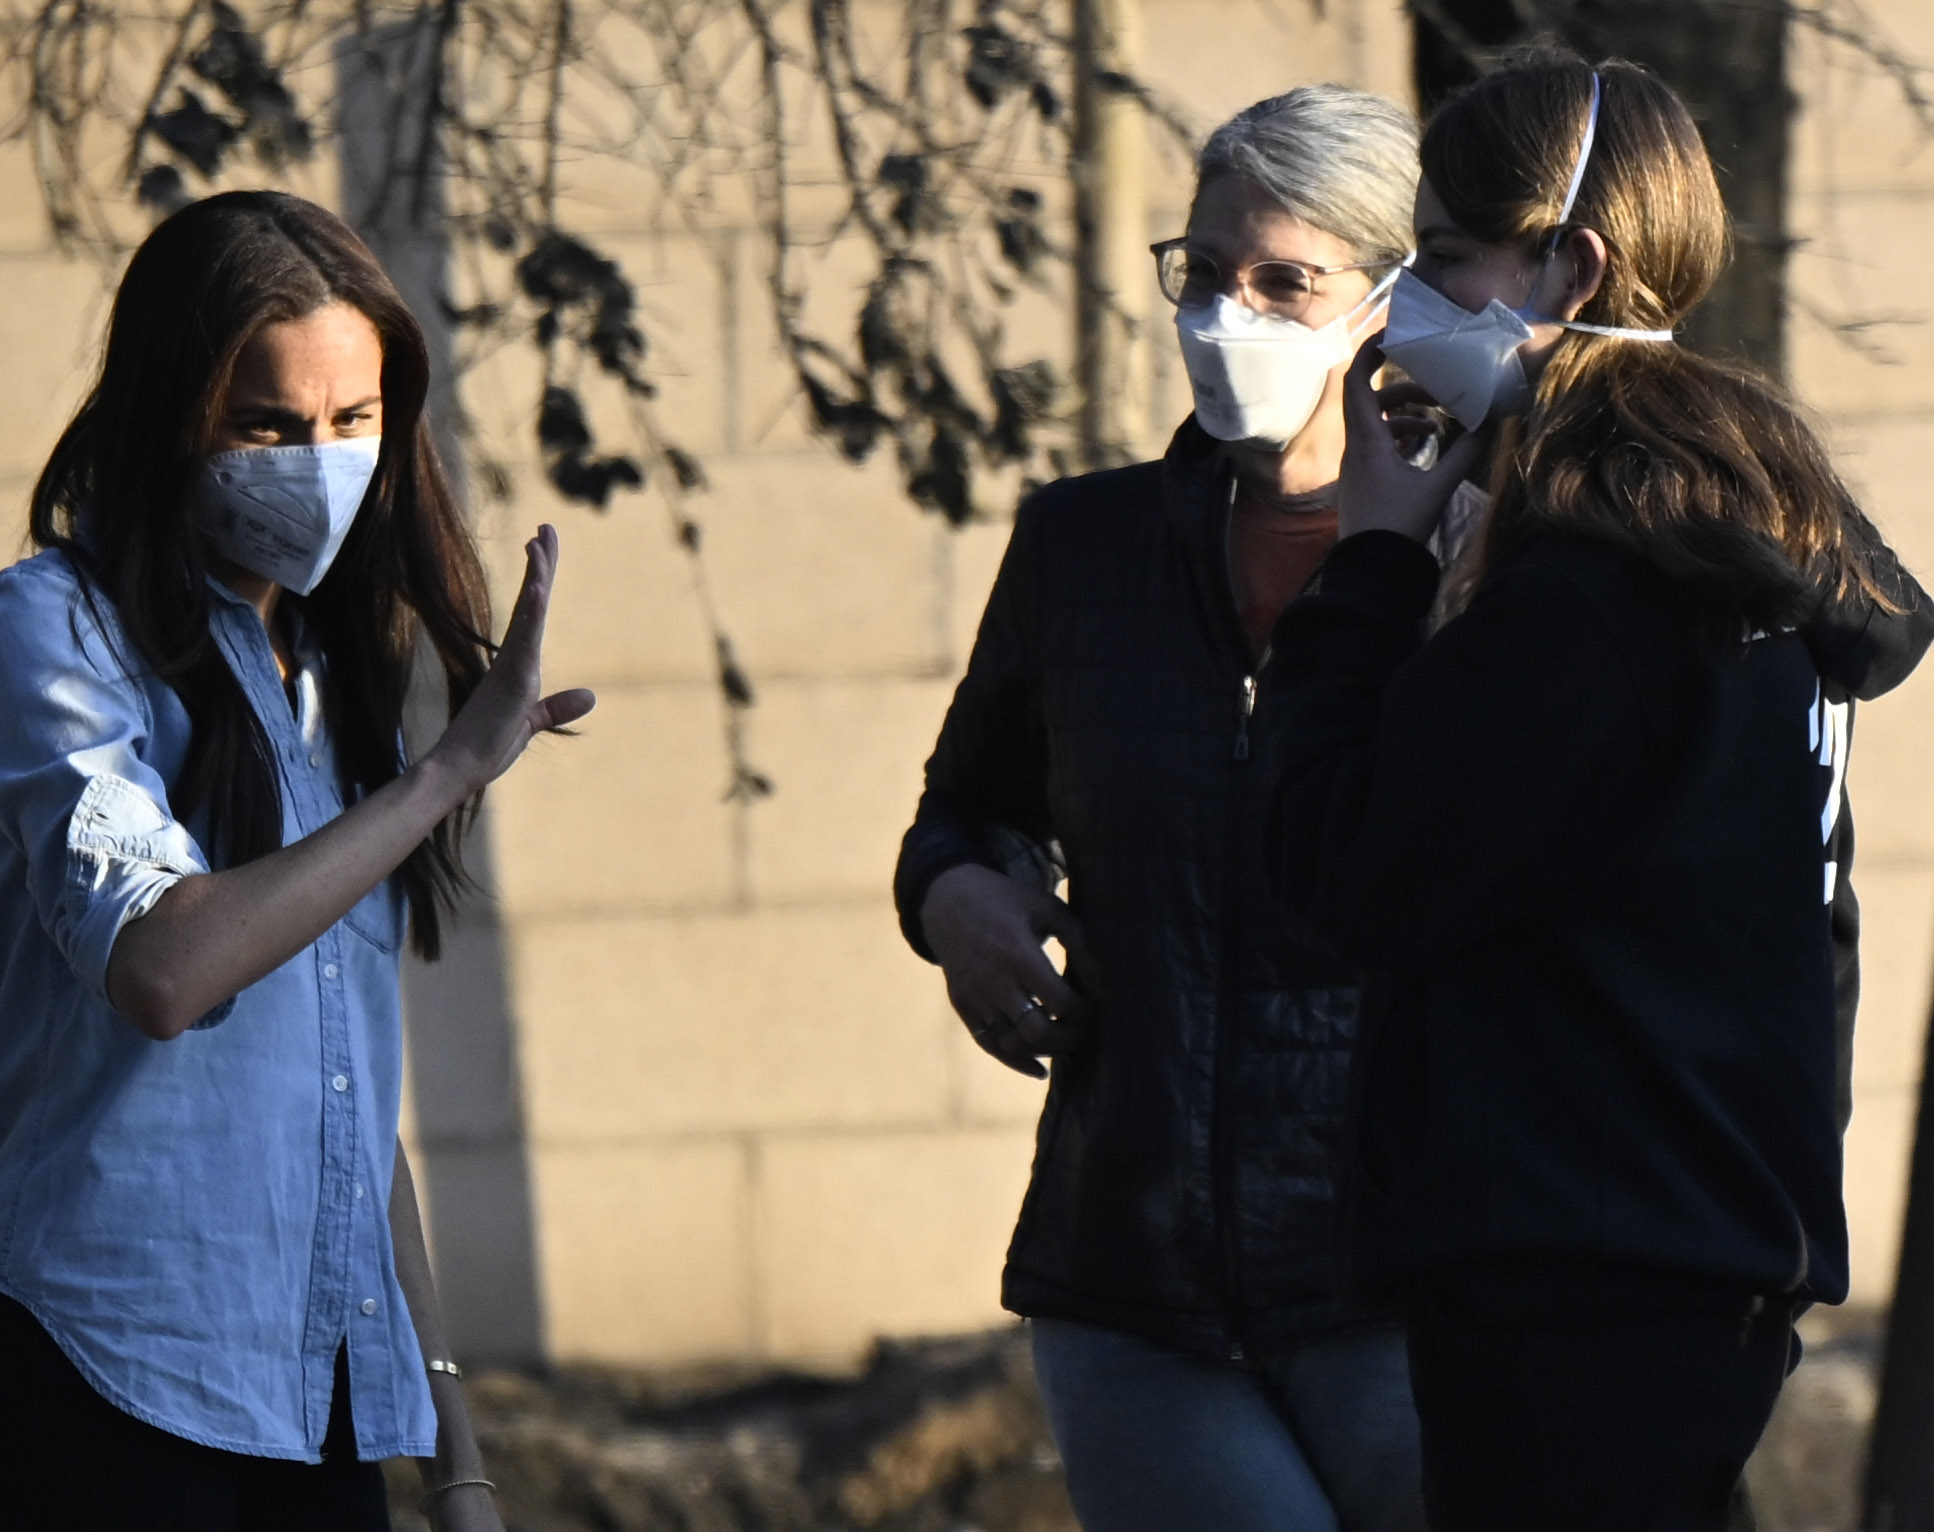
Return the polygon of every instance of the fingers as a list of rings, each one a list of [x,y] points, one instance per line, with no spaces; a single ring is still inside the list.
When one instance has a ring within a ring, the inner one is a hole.
[[[532,734],[562,729],[586,716],[596,705],[596,694],[588,688],[574,688],[542,698],[532,709],[530,723]]]
[[[1053,1015],[1042,1002],[1030,997],[1018,1002],[1008,1021],[1013,1033],[1029,1054],[1037,1058],[1072,1052],[1086,1040],[1088,1031],[1085,1025]]]
[[[955,1004],[977,1046],[1001,1063],[1014,1070],[1036,1080],[1046,1078],[1047,1071],[1015,1031],[1011,1019],[997,1012],[980,1013],[965,1006],[956,997]]]
[[[1492,433],[1487,427],[1476,431],[1465,432],[1443,449],[1437,461],[1429,471],[1432,479],[1447,480],[1454,484],[1468,478],[1489,446]]]
[[[1062,944],[1068,959],[1066,979],[1056,974],[1055,979],[1085,1008],[1088,1000],[1071,986],[1079,983],[1082,975],[1094,973],[1092,954],[1083,927],[1066,903],[1052,896],[1045,896],[1046,908],[1038,922],[1037,931],[1040,936],[1052,936]],[[1067,1015],[1051,996],[1043,995],[1057,1015]],[[1052,967],[1044,964],[1052,974]]]
[[[1004,1064],[1034,1078],[1045,1077],[1037,1058],[1071,1052],[1087,1041],[1091,1006],[1058,975],[1039,949],[1015,966],[1004,965],[969,977],[949,978],[949,996],[979,1047]]]
[[[1387,413],[1394,408],[1413,405],[1434,406],[1437,402],[1434,396],[1414,381],[1408,379],[1384,385],[1376,391],[1380,406]]]
[[[506,650],[519,650],[540,645],[547,616],[550,593],[558,558],[558,543],[555,528],[544,523],[525,545],[526,566],[501,647]]]
[[[1361,347],[1345,375],[1343,397],[1347,433],[1354,437],[1382,427],[1383,409],[1372,380],[1383,363],[1381,350],[1373,338]]]

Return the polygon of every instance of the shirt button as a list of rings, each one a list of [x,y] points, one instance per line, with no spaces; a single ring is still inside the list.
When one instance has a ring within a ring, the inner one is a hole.
[[[350,1083],[346,1075],[338,1074],[331,1081],[332,1088],[339,1093],[346,1091]]]
[[[362,1183],[357,1183],[354,1187],[354,1194],[355,1198],[360,1200],[365,1194],[365,1189]]]
[[[377,1310],[377,1301],[372,1298],[366,1298],[360,1306],[361,1312],[366,1316],[373,1316]]]
[[[309,765],[313,768],[319,768],[322,763],[322,757],[320,753],[312,753],[308,759]]]
[[[336,979],[339,975],[339,967],[334,963],[325,964],[323,971],[325,978],[332,980]]]

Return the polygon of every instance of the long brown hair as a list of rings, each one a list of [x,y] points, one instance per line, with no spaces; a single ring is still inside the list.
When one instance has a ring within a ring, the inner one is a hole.
[[[423,417],[430,363],[422,330],[370,251],[340,219],[303,199],[275,192],[229,192],[190,205],[160,224],[133,255],[116,296],[98,379],[56,445],[32,493],[31,536],[39,547],[60,549],[80,571],[90,600],[105,597],[140,662],[175,689],[189,715],[193,735],[171,805],[182,819],[205,811],[213,865],[245,863],[283,844],[278,772],[265,732],[212,638],[207,570],[186,516],[191,486],[223,413],[237,357],[261,328],[341,302],[365,314],[380,336],[383,437],[376,477],[334,564],[302,606],[327,662],[333,729],[348,795],[371,792],[401,773],[405,697],[420,640],[434,653],[452,712],[470,695],[488,666],[490,615],[482,564]],[[417,951],[433,959],[440,949],[440,917],[464,885],[461,811],[447,818],[398,870]]]
[[[1494,458],[1496,499],[1484,548],[1487,563],[1540,526],[1567,526],[1631,548],[1729,614],[1772,625],[1799,617],[1815,591],[1859,583],[1878,596],[1859,550],[1861,515],[1815,434],[1777,386],[1749,371],[1717,364],[1671,344],[1567,331],[1546,362],[1523,426],[1505,433]],[[1570,218],[1558,221],[1591,110],[1593,68],[1571,54],[1544,46],[1515,54],[1436,112],[1421,141],[1422,173],[1455,221],[1475,238],[1541,256],[1572,230],[1589,227],[1605,240],[1609,259],[1601,286],[1577,317],[1588,324],[1643,329],[1671,329],[1705,296],[1729,257],[1729,222],[1704,144],[1686,108],[1672,91],[1637,65],[1615,59],[1597,66],[1601,95],[1596,137]]]

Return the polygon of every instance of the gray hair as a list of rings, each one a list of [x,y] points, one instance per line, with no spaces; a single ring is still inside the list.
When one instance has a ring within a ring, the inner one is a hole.
[[[1383,97],[1333,83],[1300,87],[1248,107],[1215,130],[1197,156],[1197,191],[1219,175],[1233,172],[1244,177],[1296,217],[1348,243],[1358,260],[1399,259],[1412,247],[1412,208],[1418,179],[1418,127],[1412,113]]]

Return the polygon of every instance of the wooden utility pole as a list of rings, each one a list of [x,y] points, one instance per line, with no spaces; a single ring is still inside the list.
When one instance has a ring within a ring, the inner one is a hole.
[[[1141,43],[1140,0],[1072,0],[1075,65],[1072,164],[1076,230],[1076,379],[1080,394],[1079,445],[1085,468],[1101,468],[1136,460],[1145,430],[1149,390],[1145,348],[1138,344],[1153,280],[1149,259],[1145,178],[1146,133],[1141,106],[1129,82],[1135,78]]]

